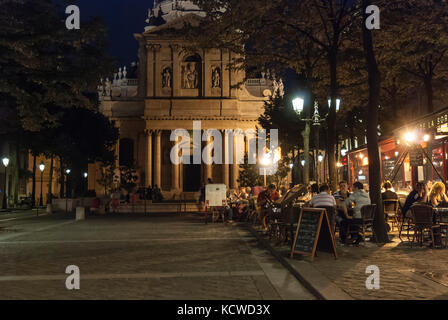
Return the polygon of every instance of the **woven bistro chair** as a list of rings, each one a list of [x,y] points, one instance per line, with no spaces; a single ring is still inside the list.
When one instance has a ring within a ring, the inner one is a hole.
[[[366,232],[369,228],[372,232],[372,236],[375,236],[373,226],[376,208],[376,204],[371,204],[369,205],[361,206],[362,223],[354,226],[358,227],[351,230],[350,225],[348,226],[347,235],[352,234],[359,233],[362,237],[362,241],[364,242],[365,240]],[[347,243],[348,241],[348,236],[347,238]]]
[[[393,230],[395,225],[398,231],[399,227],[399,203],[398,199],[396,200],[391,200],[387,199],[389,200],[383,200],[384,212],[386,221],[391,221],[392,228],[391,229]]]
[[[418,204],[411,206],[411,210],[413,218],[414,226],[413,228],[414,232],[413,237],[411,243],[411,248],[416,238],[421,247],[423,245],[424,239],[424,235],[425,231],[428,232],[431,238],[432,246],[434,246],[434,230],[440,230],[440,226],[434,224],[434,214],[433,209],[431,206],[423,204]]]

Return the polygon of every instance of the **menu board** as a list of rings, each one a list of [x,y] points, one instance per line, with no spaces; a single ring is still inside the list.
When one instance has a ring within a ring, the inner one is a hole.
[[[423,157],[422,150],[419,148],[414,148],[416,149],[412,149],[409,151],[410,161],[411,166],[415,167],[422,166],[423,166]]]
[[[337,257],[334,236],[328,217],[326,210],[317,208],[316,209],[308,208],[302,208],[301,211],[295,236],[291,252],[291,258],[293,258],[295,254],[311,255],[311,261],[313,261],[317,249],[324,251],[332,251],[337,259]]]
[[[226,205],[226,185],[224,184],[207,184],[205,189],[206,193],[205,195],[206,205],[208,207],[218,207]]]

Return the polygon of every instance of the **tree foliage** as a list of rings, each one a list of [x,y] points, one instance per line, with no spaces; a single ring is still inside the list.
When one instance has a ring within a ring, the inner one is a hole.
[[[84,21],[81,29],[75,31],[66,29],[64,11],[59,8],[50,0],[28,0],[20,1],[6,0],[0,2],[0,67],[2,74],[0,81],[1,112],[8,115],[9,120],[19,121],[16,125],[30,131],[38,131],[43,128],[58,125],[60,108],[82,107],[94,109],[97,105],[96,87],[100,79],[111,72],[111,60],[105,52],[106,44],[106,34],[104,25],[101,21],[96,19]]]

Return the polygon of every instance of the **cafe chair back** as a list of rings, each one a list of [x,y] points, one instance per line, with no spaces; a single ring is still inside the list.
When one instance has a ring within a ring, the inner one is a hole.
[[[366,205],[362,207],[361,208],[361,223],[358,225],[352,225],[352,228],[350,228],[350,223],[348,227],[347,234],[349,234],[360,233],[362,237],[362,241],[365,241],[366,232],[370,229],[372,233],[373,236],[375,236],[373,226],[373,224],[375,216],[376,208],[376,204],[369,204],[371,205]]]
[[[392,199],[388,200],[383,200],[384,212],[386,221],[391,221],[392,223],[392,229],[393,229],[395,225],[398,229],[399,223],[399,216],[398,218],[399,212],[399,201],[397,200]]]
[[[422,204],[415,204],[410,208],[413,218],[414,225],[413,230],[414,232],[411,244],[411,247],[415,239],[422,247],[424,240],[424,232],[427,231],[430,235],[431,239],[431,243],[434,244],[434,229],[438,228],[438,226],[435,226],[433,222],[434,213],[432,207],[428,205]]]

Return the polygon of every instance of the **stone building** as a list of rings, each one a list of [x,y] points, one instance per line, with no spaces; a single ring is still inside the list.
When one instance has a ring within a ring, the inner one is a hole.
[[[170,152],[174,144],[170,139],[172,130],[179,129],[193,130],[193,121],[201,121],[201,130],[214,129],[223,131],[227,129],[255,129],[258,125],[258,117],[263,112],[264,102],[272,92],[273,82],[264,75],[259,79],[249,79],[243,86],[234,87],[246,78],[243,72],[228,68],[237,56],[228,50],[218,48],[212,49],[202,49],[192,52],[186,49],[189,44],[179,33],[185,22],[194,23],[204,15],[191,1],[154,1],[154,10],[150,10],[145,31],[134,35],[139,44],[139,57],[137,78],[129,79],[129,69],[121,68],[112,80],[106,79],[99,88],[101,103],[101,111],[112,120],[119,129],[120,138],[116,148],[117,166],[134,166],[138,173],[140,186],[159,185],[167,198],[183,193],[185,194],[197,192],[208,177],[216,183],[224,183],[232,188],[238,187],[239,165],[235,164],[173,164],[170,160]],[[104,192],[98,184],[99,164],[89,166],[89,189],[94,189],[100,194]]]

